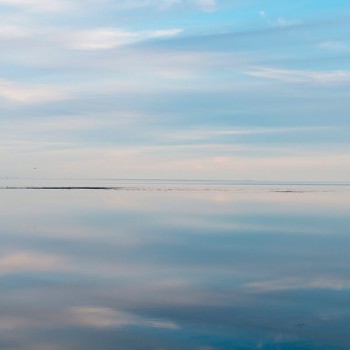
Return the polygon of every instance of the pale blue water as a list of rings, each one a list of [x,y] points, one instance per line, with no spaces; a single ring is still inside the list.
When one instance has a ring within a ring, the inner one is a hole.
[[[204,350],[249,349],[350,349],[350,186],[321,185],[250,185],[219,183],[102,181],[96,182],[66,182],[2,180],[0,194],[0,349],[40,350],[141,349],[173,350],[178,349]],[[4,189],[17,186],[107,186],[119,189],[103,190]]]

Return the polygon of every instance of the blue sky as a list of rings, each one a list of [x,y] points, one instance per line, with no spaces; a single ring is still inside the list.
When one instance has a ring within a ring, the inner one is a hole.
[[[0,0],[0,141],[1,177],[68,178],[167,178],[302,181],[348,181],[350,174],[349,136],[350,78],[350,6],[346,1],[192,0],[51,0]]]

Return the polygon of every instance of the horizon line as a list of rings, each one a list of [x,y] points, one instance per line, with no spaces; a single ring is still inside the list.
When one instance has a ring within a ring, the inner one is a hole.
[[[285,185],[313,185],[350,185],[350,181],[320,181],[300,180],[296,181],[290,180],[255,180],[247,179],[243,180],[225,179],[196,179],[174,178],[51,178],[13,177],[0,177],[0,181],[3,180],[13,180],[50,181],[115,181],[130,181],[171,182],[196,182],[219,183],[225,183],[248,184],[266,184],[273,185],[273,184],[280,185],[278,184]]]

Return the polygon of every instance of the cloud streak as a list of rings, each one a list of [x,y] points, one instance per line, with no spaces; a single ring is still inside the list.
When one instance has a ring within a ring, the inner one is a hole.
[[[271,67],[258,67],[254,69],[256,70],[248,71],[246,74],[253,77],[267,79],[278,80],[283,82],[294,83],[309,83],[332,84],[346,84],[350,83],[350,70],[323,71],[297,70],[283,69]]]
[[[66,40],[69,48],[84,50],[96,50],[111,49],[120,47],[145,40],[154,39],[174,37],[183,31],[180,29],[172,29],[148,31],[132,32],[120,29],[112,28],[98,28],[96,29],[76,32],[68,35]]]
[[[22,84],[14,82],[8,81],[0,81],[0,96],[8,100],[15,102],[26,104],[33,104],[64,100],[69,99],[69,94],[62,88],[58,86],[39,84]]]
[[[0,0],[0,5],[8,6],[9,7],[18,8],[35,12],[56,12],[67,11],[72,9],[72,7],[68,1],[60,0],[40,1],[42,0]]]
[[[340,159],[348,148],[345,132],[348,125],[350,71],[347,66],[348,27],[340,17],[330,17],[328,5],[313,12],[298,12],[286,3],[283,10],[268,1],[262,9],[257,2],[200,0],[168,0],[82,1],[0,0],[2,9],[0,31],[0,109],[4,166],[2,176],[9,174],[24,176],[31,160],[39,163],[49,161],[53,169],[65,169],[60,176],[73,166],[75,176],[86,176],[88,164],[96,169],[96,161],[101,170],[114,178],[121,171],[124,177],[159,177],[155,172],[161,171],[165,177],[164,164],[172,168],[168,171],[181,177],[180,167],[184,165],[188,177],[225,177],[231,168],[230,176],[251,177],[253,169],[245,166],[254,149],[255,168],[260,168],[260,160],[270,160],[283,149],[287,159],[293,146],[298,145],[308,156],[312,147],[333,150],[334,159]],[[344,165],[336,164],[332,178],[345,178],[346,174],[339,174]],[[122,158],[121,169],[112,166],[113,156]],[[248,169],[245,174],[231,166],[232,160],[226,158],[230,152],[238,169]],[[316,176],[303,166],[298,167],[306,177]],[[219,160],[220,172],[209,168]],[[89,152],[99,158],[88,161]],[[337,140],[334,133],[340,129],[341,139]],[[286,148],[280,147],[284,135]],[[318,159],[308,160],[318,166]],[[166,153],[170,148],[171,152],[166,160]],[[343,153],[338,147],[343,142]],[[319,128],[329,127],[328,131]]]

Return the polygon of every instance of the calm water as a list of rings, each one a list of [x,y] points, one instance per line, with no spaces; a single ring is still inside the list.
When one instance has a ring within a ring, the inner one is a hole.
[[[162,350],[189,349],[193,350],[262,349],[350,349],[350,186],[245,186],[221,184],[152,184],[129,184],[119,190],[58,190],[0,189],[0,240],[0,349],[28,350],[115,349],[128,350],[151,349]]]

